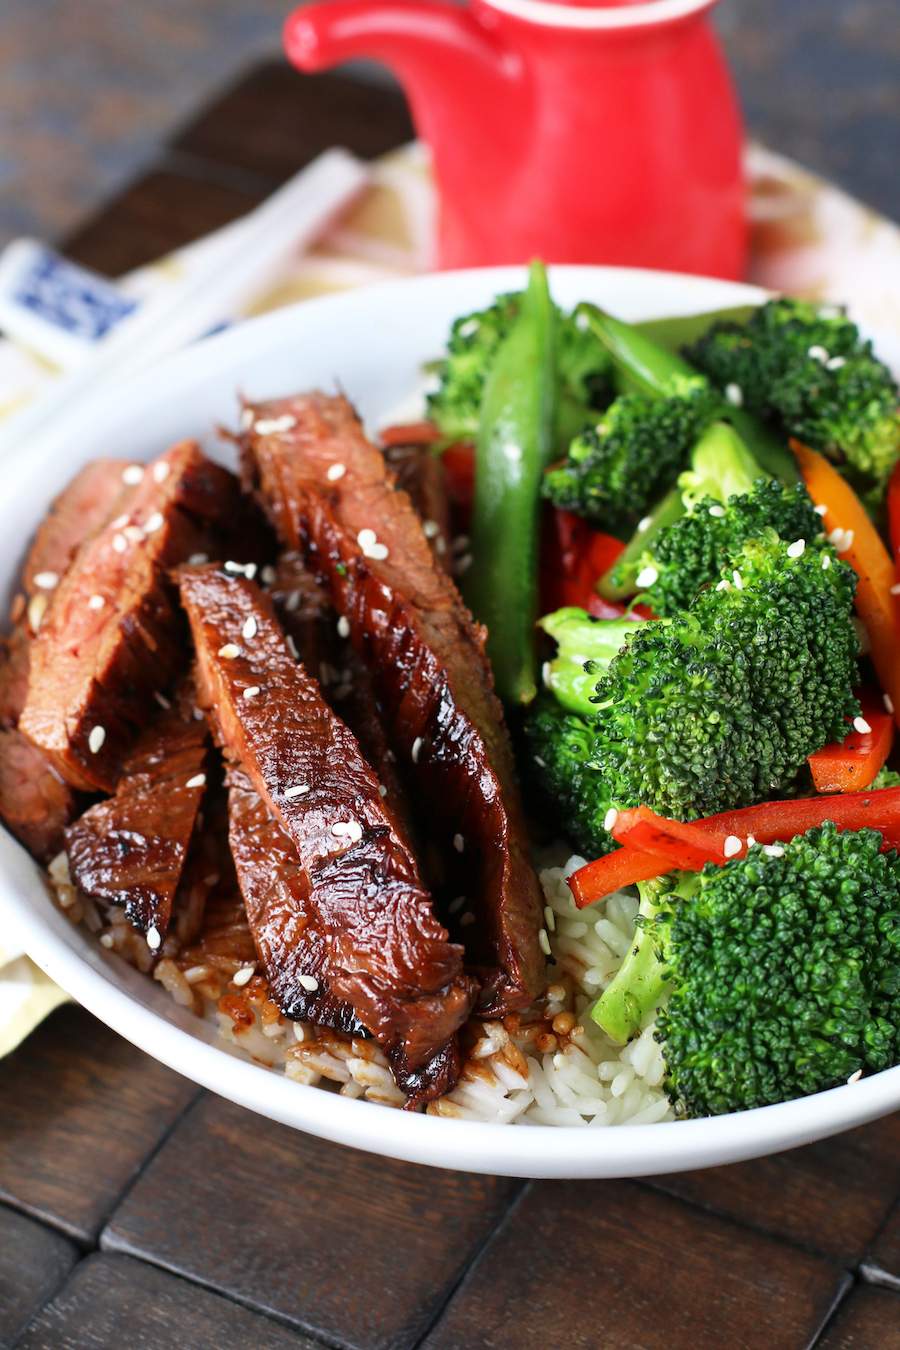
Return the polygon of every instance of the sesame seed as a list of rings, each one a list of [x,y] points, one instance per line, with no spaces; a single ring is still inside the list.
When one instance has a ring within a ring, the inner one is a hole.
[[[542,681],[546,688],[550,688],[552,681],[552,666],[550,661],[544,661],[541,668]]]
[[[846,358],[839,356],[833,356],[826,363],[826,368],[830,371],[836,371],[842,368],[846,363]]]
[[[246,406],[242,409],[241,418],[241,425],[243,429],[248,430],[253,426],[255,416],[252,407]]]
[[[256,563],[247,563],[244,568],[244,574],[248,580],[252,580],[255,578],[258,568]]]
[[[437,522],[431,519],[428,519],[423,522],[423,533],[428,540],[433,539],[440,533],[440,527]]]
[[[377,536],[374,530],[370,528],[363,528],[358,533],[357,538],[357,542],[359,546],[365,554],[372,545],[377,542]]]
[[[159,705],[164,709],[167,710],[171,708],[171,701],[158,691],[154,691],[154,698]]]
[[[88,740],[88,746],[91,753],[96,755],[102,748],[106,739],[106,732],[103,726],[98,725],[91,729]]]
[[[252,615],[246,620],[242,628],[242,636],[245,640],[250,641],[256,636],[258,629],[257,619]]]
[[[893,595],[900,595],[900,583],[894,583],[890,588],[890,593]]]
[[[812,345],[808,350],[808,356],[812,359],[816,360],[824,364],[828,362],[829,356],[827,349],[820,345]]]
[[[864,735],[871,734],[872,728],[868,721],[863,717],[858,715],[854,717],[852,725],[857,732]]]
[[[122,481],[127,485],[138,485],[142,481],[144,474],[144,469],[142,465],[134,464],[126,467],[122,473]]]
[[[828,570],[831,565],[831,560],[828,554],[824,554],[822,558],[822,570]]]
[[[828,537],[829,541],[838,553],[846,552],[852,545],[854,540],[854,531],[850,529],[845,530],[840,527],[837,527],[830,532]]]
[[[723,579],[718,582],[715,588],[716,591],[725,591],[731,589],[731,582],[727,579]]]
[[[464,554],[456,561],[454,570],[457,575],[463,575],[469,570],[473,562],[473,556],[470,554]]]
[[[725,507],[720,504],[715,504],[709,508],[709,516],[716,518],[722,518],[726,515]]]
[[[814,512],[821,517],[827,514],[828,507],[823,504],[817,504],[814,508]]]
[[[195,706],[192,710],[192,715],[195,721],[200,721],[204,720],[205,714],[203,710],[199,707]]]
[[[34,583],[39,589],[46,590],[52,590],[59,584],[59,577],[58,573],[51,571],[43,571],[34,576]]]
[[[186,782],[186,787],[190,789],[203,787],[206,783],[206,777],[205,773],[198,773]]]
[[[860,1080],[862,1076],[862,1068],[859,1068],[850,1075],[847,1080],[847,1084],[850,1085],[854,1084]]]
[[[315,977],[307,974],[300,974],[297,978],[302,987],[309,992],[313,992],[317,990],[319,986],[318,981]]]
[[[453,539],[452,546],[452,551],[456,554],[467,552],[470,545],[470,537],[465,534],[460,534]]]
[[[331,829],[331,833],[338,838],[346,838],[352,843],[356,843],[361,840],[363,831],[359,823],[355,820],[348,821],[339,821],[332,825]]]
[[[260,578],[263,584],[267,586],[274,584],[277,578],[277,574],[275,568],[270,565],[266,565],[261,569]]]
[[[781,845],[775,844],[763,845],[763,852],[768,856],[774,858],[779,858],[784,856],[785,850]]]
[[[47,597],[43,594],[37,594],[31,600],[28,605],[27,612],[29,625],[34,634],[38,631],[43,621],[48,605]]]
[[[153,466],[152,473],[152,477],[157,484],[160,484],[168,478],[170,471],[170,466],[168,462],[164,461],[160,461]]]
[[[348,618],[342,614],[337,621],[337,633],[340,638],[345,639],[349,637],[350,633],[350,624]]]
[[[229,660],[237,658],[240,654],[240,649],[238,645],[233,643],[225,643],[218,651],[218,656],[223,659]]]
[[[798,558],[803,555],[806,546],[805,540],[801,538],[795,541],[788,546],[787,551],[788,556],[792,558]]]
[[[163,514],[157,511],[152,514],[145,523],[143,529],[145,534],[150,534],[155,532],[163,526],[164,520]]]
[[[112,949],[114,946],[114,939],[111,933],[103,933],[100,937],[99,941],[102,946],[107,949]]]
[[[292,1025],[294,1037],[298,1043],[303,1043],[307,1037],[307,1032],[306,1028],[302,1022],[293,1022]]]
[[[550,905],[546,905],[544,908],[544,915],[546,927],[550,932],[555,931],[556,921],[554,911]]]
[[[757,842],[755,836],[749,833],[747,837],[746,844],[748,849],[753,846],[755,846]]]
[[[883,700],[886,711],[890,714],[894,714],[894,706],[892,698],[889,694],[885,693],[883,696]]]
[[[475,922],[475,915],[470,910],[461,915],[459,922],[461,927],[469,926]]]
[[[385,785],[381,784],[379,786],[379,794],[382,799],[387,798],[387,789]]]
[[[128,542],[137,543],[142,542],[145,536],[145,532],[142,527],[135,525],[127,525],[122,532]]]
[[[534,762],[542,769],[546,768],[546,761],[542,757],[538,755],[534,755],[533,758]]]
[[[739,407],[743,406],[744,399],[742,388],[736,383],[732,382],[727,385],[725,389],[725,396],[727,400],[732,406]]]
[[[539,944],[541,949],[545,956],[549,957],[551,954],[551,949],[549,937],[546,929],[542,928],[539,933]]]
[[[118,530],[128,524],[130,518],[128,513],[123,513],[116,518],[115,520],[111,522],[111,529]]]
[[[604,818],[604,828],[608,831],[612,831],[618,819],[619,811],[614,807],[610,807],[607,811]]]
[[[463,853],[465,848],[465,841],[464,837],[460,832],[453,835],[453,848],[459,853]]]
[[[295,641],[291,634],[286,634],[286,644],[290,653],[295,660],[299,660],[299,652]]]
[[[336,463],[329,466],[326,476],[328,481],[334,482],[339,480],[346,474],[346,466],[342,463]]]
[[[291,430],[296,426],[296,419],[288,413],[280,417],[264,419],[258,419],[254,425],[254,431],[260,435],[277,434]]]
[[[732,574],[733,582],[736,589],[740,591],[743,589],[743,580],[739,571],[735,569]]]
[[[640,590],[652,586],[657,580],[659,575],[657,567],[649,565],[641,569],[636,578],[636,584]]]
[[[240,968],[232,977],[232,983],[238,987],[242,987],[249,983],[255,973],[255,967],[251,965]]]
[[[286,789],[284,793],[284,799],[291,800],[306,794],[310,791],[308,784],[296,784]]]
[[[460,911],[465,906],[467,899],[466,895],[462,895],[457,897],[449,903],[448,910],[450,914],[454,914]]]
[[[127,541],[125,537],[122,533],[116,533],[113,538],[112,545],[114,551],[121,554],[125,552],[127,548]]]
[[[88,600],[88,608],[95,611],[103,608],[106,602],[104,596],[98,593],[94,593]]]
[[[285,607],[288,612],[294,612],[298,608],[301,599],[301,595],[299,591],[292,591],[287,597],[285,601]]]
[[[244,689],[242,695],[244,699],[250,700],[258,696],[261,692],[261,687],[257,685],[251,686]]]
[[[730,858],[735,856],[742,850],[742,843],[739,837],[734,835],[730,835],[725,838],[723,849],[723,853],[726,858]]]
[[[233,560],[226,560],[224,564],[224,570],[228,573],[235,575],[244,575],[244,565]]]
[[[651,518],[649,515],[642,518],[639,522],[637,528],[637,533],[643,533],[648,529],[651,523]]]
[[[411,758],[413,763],[416,764],[419,762],[420,755],[423,744],[423,738],[419,736],[415,738],[411,748]]]
[[[160,932],[154,924],[148,928],[146,935],[146,941],[148,946],[152,951],[156,951],[160,948],[162,940]]]
[[[207,563],[209,560],[208,554],[201,552],[191,554],[188,560],[188,564],[192,566],[198,566]]]

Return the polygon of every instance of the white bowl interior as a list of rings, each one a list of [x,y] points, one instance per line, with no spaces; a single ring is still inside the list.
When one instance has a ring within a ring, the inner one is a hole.
[[[474,1171],[534,1177],[605,1177],[646,1175],[742,1160],[808,1142],[885,1114],[900,1105],[900,1067],[800,1101],[708,1120],[605,1128],[511,1127],[406,1114],[292,1082],[231,1052],[208,1025],[177,1007],[153,980],[139,974],[70,923],[53,907],[37,865],[5,831],[0,831],[0,915],[4,929],[58,984],[116,1031],[185,1076],[263,1115],[338,1142],[410,1161]],[[24,550],[51,498],[86,460],[104,454],[147,460],[177,440],[192,435],[220,459],[232,458],[214,428],[235,425],[237,392],[259,399],[313,387],[342,387],[374,429],[421,386],[421,363],[439,353],[451,319],[522,283],[522,269],[504,268],[448,273],[373,287],[308,302],[241,325],[191,347],[85,405],[34,444],[5,457],[0,520],[0,573],[11,587]],[[590,298],[629,320],[700,311],[761,300],[757,289],[708,279],[621,269],[561,267],[552,271],[553,295],[565,306]]]

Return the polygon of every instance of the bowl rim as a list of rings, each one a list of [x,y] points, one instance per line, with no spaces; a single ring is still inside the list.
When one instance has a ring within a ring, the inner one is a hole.
[[[34,906],[27,894],[34,881],[34,863],[4,831],[0,843],[0,918],[20,935],[22,947],[42,970],[80,1004],[143,1051],[206,1088],[246,1108],[332,1141],[394,1158],[441,1167],[525,1177],[572,1178],[642,1176],[738,1161],[791,1148],[863,1123],[900,1107],[900,1066],[794,1101],[717,1117],[602,1128],[534,1125],[523,1128],[395,1111],[294,1081],[201,1036],[202,1020],[189,1032],[118,986],[112,975],[119,958],[100,947],[90,935],[75,929],[48,897],[46,908]],[[77,417],[75,432],[93,407],[107,415],[149,396],[163,378],[169,398],[177,398],[229,355],[278,342],[290,330],[353,311],[359,305],[399,304],[411,293],[454,287],[459,281],[484,283],[486,295],[510,288],[522,279],[522,267],[472,269],[392,280],[308,300],[245,321],[205,339],[126,380],[110,394],[98,393]],[[670,293],[690,292],[695,310],[762,301],[768,293],[754,286],[642,269],[553,265],[549,276],[592,285],[638,283]],[[71,444],[71,426],[46,432],[24,463],[7,462],[8,490],[14,493],[16,474],[32,479],[41,463]],[[79,953],[73,931],[91,946]]]

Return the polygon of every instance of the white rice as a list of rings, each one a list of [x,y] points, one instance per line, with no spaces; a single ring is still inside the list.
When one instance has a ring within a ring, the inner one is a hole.
[[[427,1106],[429,1114],[504,1124],[594,1126],[655,1123],[674,1115],[662,1086],[664,1064],[651,1021],[627,1047],[616,1046],[589,1018],[590,1007],[618,969],[634,937],[637,899],[624,893],[613,894],[602,906],[578,912],[565,879],[586,861],[559,847],[539,874],[550,917],[545,910],[552,960],[547,997],[529,1014],[496,1021],[474,1020],[467,1029],[469,1049],[460,1078],[452,1092]],[[296,1082],[331,1086],[342,1094],[400,1108],[404,1103],[381,1050],[372,1042],[285,1019],[271,999],[261,974],[245,981],[246,962],[216,959],[214,968],[179,965],[179,938],[170,931],[157,961],[119,909],[105,913],[73,888],[64,854],[48,870],[59,904],[73,921],[84,923],[110,949],[159,980],[176,1002],[217,1023],[224,1038],[257,1062],[285,1074]],[[236,986],[232,977],[240,970],[242,978]]]

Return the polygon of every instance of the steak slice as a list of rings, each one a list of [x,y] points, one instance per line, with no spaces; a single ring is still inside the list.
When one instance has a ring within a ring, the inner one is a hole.
[[[396,489],[381,453],[366,440],[356,415],[346,398],[312,394],[250,407],[242,442],[244,477],[257,490],[285,547],[302,550],[328,586],[335,608],[348,619],[352,640],[371,670],[396,750],[410,765],[445,846],[463,854],[470,905],[478,921],[466,930],[467,955],[482,977],[481,1010],[492,1017],[527,1006],[545,985],[545,963],[539,945],[543,900],[531,860],[509,740],[484,649],[484,632],[474,624],[451,579],[435,561],[408,495]],[[255,430],[275,418],[284,430]]]
[[[157,948],[168,930],[174,897],[181,879],[206,787],[208,736],[206,724],[193,717],[193,700],[186,688],[171,708],[164,709],[140,738],[125,762],[116,795],[89,808],[65,833],[71,875],[78,888],[95,899],[123,906],[132,925],[153,938]]]
[[[7,827],[35,858],[43,862],[49,861],[62,849],[64,841],[63,830],[75,811],[75,798],[71,789],[59,776],[43,754],[16,729],[0,730],[0,816]]]
[[[333,1017],[333,1001],[345,1004],[386,1051],[401,1084],[418,1082],[417,1102],[445,1090],[457,1057],[447,1047],[475,1001],[474,983],[462,973],[462,949],[449,943],[419,878],[415,859],[351,731],[331,712],[316,683],[291,654],[269,598],[252,582],[209,567],[179,569],[179,582],[197,653],[198,693],[228,760],[241,769],[293,849],[303,880],[289,874],[271,888],[249,890],[246,899],[258,949],[287,1015],[319,1021],[319,999],[327,993],[321,1017]],[[245,786],[238,780],[231,818],[239,877],[264,872],[270,877],[285,864],[285,846],[270,832],[266,842],[275,844],[273,859],[263,846],[250,853],[235,836],[252,807]]]
[[[36,532],[22,572],[22,589],[13,606],[14,629],[5,643],[0,668],[0,764],[0,816],[20,841],[41,861],[47,861],[60,851],[63,844],[63,829],[76,810],[75,797],[50,760],[16,729],[28,695],[32,640],[78,548],[124,507],[135,488],[123,476],[130,466],[119,460],[99,460],[88,463],[56,498]]]
[[[208,460],[193,441],[174,446],[148,468],[129,508],[83,545],[57,589],[46,618],[32,646],[28,696],[20,721],[21,731],[50,756],[62,776],[75,788],[112,791],[122,764],[152,705],[152,692],[169,687],[184,664],[183,626],[169,586],[167,570],[200,551],[208,551],[217,520],[232,521],[241,509],[236,481],[229,472]]]
[[[396,488],[407,493],[422,523],[424,534],[437,558],[442,560],[447,557],[452,537],[450,505],[447,494],[443,462],[432,446],[411,443],[386,445],[382,452],[395,480]]]

